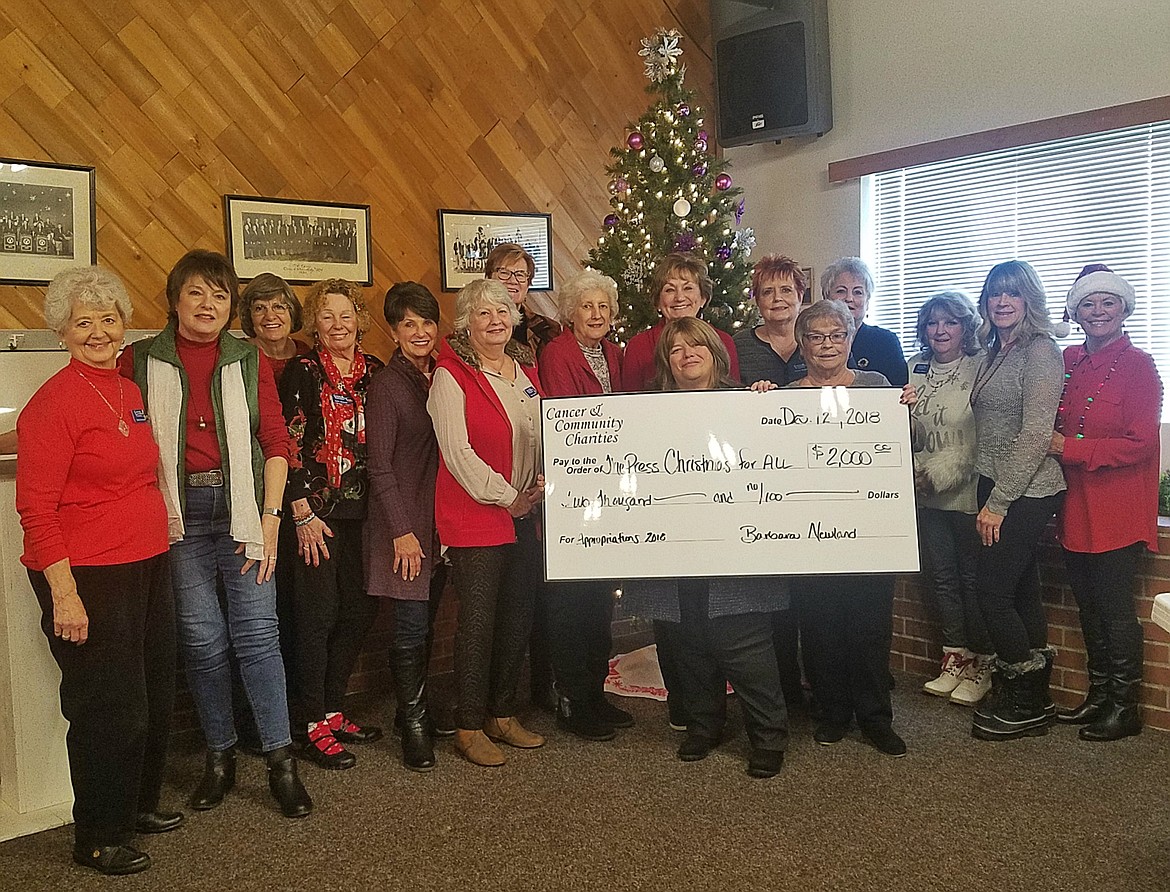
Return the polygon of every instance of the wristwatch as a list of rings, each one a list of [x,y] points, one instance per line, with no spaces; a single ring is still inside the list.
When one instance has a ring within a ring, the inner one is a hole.
[[[282,518],[284,513],[282,509],[272,507],[274,508],[267,508],[263,509],[262,514],[269,515],[273,516],[277,518]]]

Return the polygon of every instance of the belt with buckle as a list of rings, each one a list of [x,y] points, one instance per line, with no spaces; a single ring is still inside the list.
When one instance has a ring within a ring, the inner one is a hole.
[[[189,474],[186,477],[186,485],[190,487],[222,487],[224,484],[224,478],[222,470],[217,469],[209,471]]]

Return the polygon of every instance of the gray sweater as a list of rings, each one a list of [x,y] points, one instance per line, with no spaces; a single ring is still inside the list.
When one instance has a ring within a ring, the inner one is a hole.
[[[1037,498],[1055,495],[1066,488],[1061,468],[1052,456],[1047,455],[1063,385],[1063,361],[1059,348],[1051,337],[1037,334],[1028,342],[999,352],[994,359],[985,360],[976,377],[971,400],[976,422],[977,446],[976,471],[994,481],[994,487],[986,504],[987,510],[1006,516],[1012,503],[1022,497]]]

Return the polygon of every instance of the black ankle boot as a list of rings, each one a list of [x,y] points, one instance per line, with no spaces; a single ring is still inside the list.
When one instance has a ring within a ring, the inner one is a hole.
[[[436,762],[428,718],[426,691],[427,658],[425,645],[405,648],[391,648],[390,660],[397,702],[396,726],[399,730],[404,766],[413,771],[426,772],[434,769]]]
[[[557,727],[585,740],[594,741],[610,741],[617,735],[614,726],[605,721],[591,705],[585,701],[560,696],[556,719]]]
[[[291,747],[286,746],[264,753],[268,768],[268,780],[270,791],[278,803],[284,817],[295,818],[307,816],[313,810],[313,802],[299,778]]]
[[[207,750],[204,774],[198,786],[192,795],[189,803],[192,808],[198,810],[210,810],[221,804],[226,793],[231,790],[235,783],[236,773],[236,756],[235,747],[222,751]]]

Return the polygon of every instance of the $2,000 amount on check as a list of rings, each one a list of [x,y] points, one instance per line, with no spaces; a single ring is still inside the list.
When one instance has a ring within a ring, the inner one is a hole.
[[[780,389],[766,393],[719,391],[626,394],[546,399],[541,403],[546,485],[544,539],[547,580],[657,578],[664,577],[908,572],[919,570],[909,418],[895,388]]]

